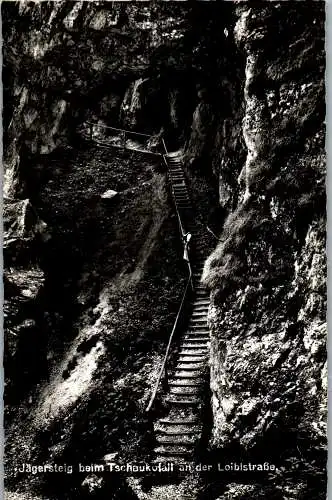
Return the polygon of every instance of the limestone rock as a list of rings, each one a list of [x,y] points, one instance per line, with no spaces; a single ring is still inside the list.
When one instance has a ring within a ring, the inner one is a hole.
[[[212,333],[211,350],[211,386],[214,421],[211,446],[215,451],[239,446],[245,453],[284,457],[293,472],[298,467],[307,467],[307,474],[313,474],[325,467],[326,427],[326,381],[322,384],[326,368],[326,274],[325,231],[324,72],[323,13],[319,6],[312,13],[313,23],[307,23],[307,5],[298,10],[281,3],[276,3],[259,11],[245,5],[239,6],[235,34],[236,43],[244,55],[244,91],[242,131],[247,152],[239,177],[236,203],[224,225],[221,241],[205,266],[204,281],[212,290],[213,299],[209,319]],[[256,493],[229,487],[233,498],[261,498]],[[233,155],[233,143],[227,148],[227,137],[223,155]],[[289,488],[294,496],[305,487],[300,484]],[[221,180],[226,175],[224,160],[219,167]],[[312,66],[314,50],[318,61]],[[271,42],[279,39],[278,49]],[[221,195],[225,201],[225,189]]]
[[[103,478],[94,474],[92,474],[87,477],[86,477],[82,483],[82,489],[92,496],[92,497],[98,495],[98,492],[102,489],[104,485],[104,481]]]
[[[112,199],[118,195],[118,192],[114,190],[110,189],[106,191],[101,195],[101,198],[106,199]]]

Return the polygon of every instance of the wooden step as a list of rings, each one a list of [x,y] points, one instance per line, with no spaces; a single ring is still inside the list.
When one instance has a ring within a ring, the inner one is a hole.
[[[178,363],[182,364],[186,364],[201,363],[202,366],[206,364],[206,360],[208,355],[208,350],[201,351],[195,355],[195,350],[191,349],[187,349],[186,351],[184,348],[183,352],[180,352],[178,360]],[[191,358],[195,357],[195,360],[191,359]]]
[[[203,385],[199,386],[185,386],[181,385],[183,386],[171,386],[169,392],[170,395],[183,396],[185,397],[190,396],[198,396],[202,389]]]
[[[206,347],[207,347],[208,342],[203,342],[202,345],[204,345],[204,348],[200,347],[197,343],[190,344],[190,342],[186,340],[186,345],[181,345],[182,349],[179,352],[179,356],[184,358],[185,354],[190,354],[190,356],[198,355],[196,357],[196,358],[200,357],[204,358],[204,356],[206,357],[208,351]],[[188,349],[188,345],[190,346]],[[199,361],[199,359],[196,360]]]
[[[209,328],[207,318],[207,312],[202,312],[204,313],[199,316],[191,316],[188,326],[188,331],[191,330],[209,330]]]
[[[160,422],[161,424],[174,425],[194,425],[200,423],[200,420],[199,419],[195,417],[196,418],[171,419],[167,418],[161,418],[157,421]]]
[[[192,335],[187,335],[183,338],[184,342],[185,342],[192,345],[196,347],[199,345],[197,344],[207,344],[210,340],[210,338],[208,334],[204,335],[205,336],[199,335],[201,336],[196,336],[196,334]]]
[[[166,425],[162,426],[155,425],[154,428],[155,433],[159,433],[158,434],[170,436],[182,434],[180,435],[196,435],[200,433],[201,429],[199,426],[193,426],[193,424],[190,425],[190,427],[186,424],[181,424],[169,425],[165,426]]]
[[[186,354],[190,353],[191,355],[195,353],[199,354],[202,358],[196,358],[196,360],[194,361],[189,361],[181,352],[178,360],[178,364],[185,365],[187,366],[191,364],[195,364],[196,362],[196,369],[199,368],[198,364],[201,364],[202,369],[207,363],[208,358],[209,354],[209,346],[206,342],[206,346],[197,348],[197,344],[192,347],[194,348],[186,348]]]
[[[182,378],[174,377],[169,383],[170,386],[179,387],[185,386],[190,387],[197,387],[201,385],[201,384],[198,380],[187,378],[186,379]]]
[[[200,398],[195,397],[195,395],[187,395],[186,399],[183,395],[180,396],[175,395],[172,394],[165,397],[166,402],[170,404],[190,406],[197,406],[201,404],[202,403]]]
[[[200,334],[205,335],[209,335],[209,330],[208,326],[200,325],[196,325],[190,324],[189,327],[189,332],[194,333],[195,333],[198,335]]]
[[[184,337],[183,341],[187,342],[192,345],[196,347],[197,347],[198,344],[203,344],[207,345],[210,341],[210,337],[209,335],[199,336],[193,335],[189,335]],[[178,354],[183,355],[183,353],[181,350]],[[195,353],[191,351],[191,355],[195,355]],[[187,349],[182,349],[185,350]]]
[[[209,330],[208,325],[206,325],[202,323],[199,327],[200,328],[196,328],[195,325],[189,325],[188,329],[184,335],[189,335],[192,337],[198,336],[196,337],[203,336],[209,336]]]
[[[198,349],[197,344],[196,344],[191,347],[188,347],[184,348],[184,352],[179,355],[178,363],[185,365],[196,363],[201,363],[202,368],[206,364],[209,354],[209,346],[207,341],[205,346],[205,344],[204,343],[204,348],[200,347]],[[184,354],[188,354],[192,355],[196,353],[200,355],[201,358],[196,358],[196,361],[187,361],[188,358],[185,357]]]
[[[204,383],[204,379],[195,379],[189,378],[173,377],[171,381],[169,383],[170,386],[179,387],[201,387]]]
[[[183,370],[184,371],[178,370],[176,370],[172,375],[172,377],[178,379],[182,378],[189,379],[204,379],[204,377],[202,373],[197,370],[192,371],[194,370],[189,371]],[[206,357],[204,360],[204,366],[201,368],[205,368],[207,366],[206,361]],[[197,371],[200,373],[195,373]]]
[[[209,330],[206,328],[203,332],[203,329],[199,330],[195,329],[197,330],[192,329],[187,332],[184,335],[184,339],[195,342],[199,341],[200,339],[205,340],[205,339],[209,339]]]
[[[159,455],[158,457],[151,461],[152,466],[153,465],[159,466],[160,463],[165,464],[165,467],[166,466],[171,463],[181,465],[183,465],[184,461],[187,464],[193,463],[193,458],[189,456],[183,457],[185,456],[164,455]]]
[[[205,333],[195,332],[187,332],[184,337],[185,340],[192,340],[195,342],[199,341],[200,340],[203,342],[208,341],[210,338],[209,332]]]
[[[182,364],[199,363],[206,364],[207,352],[197,354],[196,356],[195,351],[191,350],[187,350],[184,352],[180,352],[179,355],[178,362]]]
[[[192,349],[197,351],[201,349],[202,350],[206,349],[207,347],[207,343],[203,343],[199,344],[195,343],[191,343],[191,339],[190,341],[186,341],[183,343],[182,343],[181,347],[185,349],[185,350]]]
[[[188,363],[181,361],[177,366],[175,371],[174,376],[178,376],[178,373],[187,371],[191,372],[195,372],[200,375],[204,372],[207,366],[207,365],[206,361],[198,365],[197,363]]]
[[[191,447],[195,445],[199,438],[199,434],[193,434],[187,435],[179,433],[180,434],[164,435],[157,435],[156,439],[158,443],[163,444],[165,444],[177,446],[187,446]]]
[[[206,363],[209,353],[209,343],[205,341],[204,346],[205,347],[197,346],[200,344],[191,344],[190,346],[186,346],[184,349],[186,353],[190,353],[192,354],[196,353],[203,357],[200,359],[197,358],[197,361],[195,363],[202,363],[203,365]],[[182,354],[182,358],[177,361],[182,364],[184,364],[189,363],[189,362],[184,360],[186,359]],[[181,356],[181,352],[179,357],[180,358]],[[193,361],[190,363],[194,363],[195,362]]]
[[[205,365],[199,368],[179,369],[177,370],[171,375],[178,378],[182,377],[185,378],[193,377],[192,378],[200,379],[204,379],[206,375],[207,371],[207,362]]]
[[[155,448],[154,452],[158,455],[177,456],[182,456],[184,457],[191,456],[191,454],[187,447],[162,445],[162,446]]]
[[[184,363],[189,363],[192,361],[200,361],[205,362],[206,358],[206,354],[195,354],[194,352],[190,351],[185,351],[187,352],[181,351],[179,353],[179,359],[183,360]]]
[[[209,299],[205,299],[200,301],[195,300],[195,302],[193,302],[193,313],[198,313],[198,312],[202,313],[203,312],[208,311],[210,305],[210,301]]]

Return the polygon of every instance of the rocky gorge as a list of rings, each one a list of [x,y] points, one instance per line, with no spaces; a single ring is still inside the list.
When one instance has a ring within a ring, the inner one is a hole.
[[[121,475],[103,478],[68,473],[60,483],[56,475],[21,476],[14,468],[24,463],[51,463],[97,462],[110,453],[125,462],[150,459],[152,435],[145,410],[167,343],[186,279],[181,244],[165,168],[155,157],[132,151],[102,149],[83,140],[79,132],[83,122],[89,121],[164,137],[169,150],[181,149],[189,190],[202,220],[215,234],[215,249],[205,263],[203,282],[210,291],[210,421],[204,459],[209,463],[271,462],[278,468],[266,476],[211,474],[189,480],[172,493],[176,499],[326,499],[327,384],[326,334],[324,4],[320,2],[165,2],[3,2],[4,170],[5,405],[7,490],[9,499],[140,498],[166,498],[167,490],[150,491]],[[114,199],[104,194],[114,190]]]

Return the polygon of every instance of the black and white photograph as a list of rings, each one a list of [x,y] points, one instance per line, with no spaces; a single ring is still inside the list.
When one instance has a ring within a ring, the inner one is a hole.
[[[255,1],[185,1],[149,0],[133,1],[5,0],[1,3],[2,43],[3,128],[4,448],[5,500],[327,500],[327,358],[326,155],[325,151],[326,105],[326,2],[317,0]]]

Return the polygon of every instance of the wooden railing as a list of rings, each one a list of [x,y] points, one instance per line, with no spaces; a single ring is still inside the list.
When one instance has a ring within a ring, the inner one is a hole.
[[[90,131],[91,134],[93,132],[93,128],[94,126],[106,129],[113,130],[117,132],[121,132],[130,135],[142,136],[143,137],[151,138],[154,137],[148,134],[137,132],[119,128],[113,127],[98,123],[94,122],[87,121],[86,124],[89,125]]]
[[[136,150],[142,152],[153,155],[159,156],[162,154],[158,151],[153,151],[147,146],[146,142],[152,139],[155,136],[147,134],[119,128],[108,126],[101,123],[87,121],[83,123],[87,129],[87,135],[92,142],[93,140],[106,146],[121,147],[124,149]],[[119,140],[120,144],[109,143],[107,140],[107,136],[103,137],[96,137],[95,131],[99,129],[106,132],[108,131],[113,132],[113,138],[117,138]],[[126,142],[130,139],[140,141],[141,146],[145,149],[140,149],[136,147],[128,147]],[[145,139],[145,144],[141,139]]]

